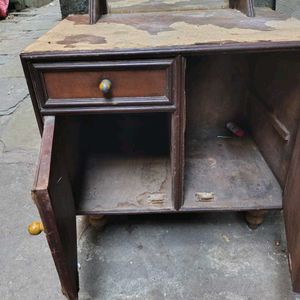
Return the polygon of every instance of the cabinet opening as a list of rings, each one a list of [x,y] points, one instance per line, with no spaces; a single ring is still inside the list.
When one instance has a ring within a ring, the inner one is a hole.
[[[119,114],[71,117],[64,118],[63,122],[69,139],[73,135],[72,149],[68,149],[67,156],[68,160],[67,164],[71,179],[78,214],[119,213],[163,211],[172,209],[171,194],[170,134],[170,115],[166,113],[147,113],[143,114]]]
[[[300,66],[298,53],[266,53],[262,54],[244,54],[204,56],[187,59],[186,78],[186,117],[185,150],[184,193],[182,210],[242,210],[282,208],[282,189],[285,183],[289,160],[291,156],[300,115],[300,102],[298,98],[299,92]],[[226,128],[227,122],[233,122],[245,131],[244,137],[238,137]]]

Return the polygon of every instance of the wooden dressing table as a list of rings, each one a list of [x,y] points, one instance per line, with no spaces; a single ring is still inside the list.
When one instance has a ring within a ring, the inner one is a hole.
[[[134,214],[145,213],[176,213],[196,211],[246,211],[248,223],[254,226],[260,222],[266,209],[284,209],[291,275],[294,292],[300,292],[300,42],[300,20],[285,17],[269,9],[254,9],[252,1],[196,1],[153,4],[141,0],[140,4],[123,1],[90,0],[90,15],[74,15],[68,17],[23,51],[21,58],[42,138],[40,153],[32,195],[39,211],[65,296],[70,299],[78,299],[78,283],[76,229],[76,215]],[[224,129],[227,121],[234,121],[246,130],[246,135],[239,139]]]

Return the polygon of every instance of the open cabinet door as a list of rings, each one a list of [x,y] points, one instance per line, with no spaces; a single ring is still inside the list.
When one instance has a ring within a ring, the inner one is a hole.
[[[284,194],[284,200],[283,204],[288,248],[288,254],[292,283],[294,292],[300,293],[300,128],[299,128],[295,145],[291,162]]]
[[[44,226],[44,229],[59,277],[64,295],[69,299],[78,299],[78,281],[77,258],[76,218],[75,207],[70,183],[65,166],[64,152],[62,147],[63,143],[57,129],[58,127],[54,116],[47,116],[44,120],[44,127],[40,152],[36,176],[32,193],[32,197],[36,204]]]

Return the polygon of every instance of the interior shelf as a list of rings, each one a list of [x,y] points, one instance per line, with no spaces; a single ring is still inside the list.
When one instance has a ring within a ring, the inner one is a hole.
[[[234,137],[225,138],[211,137],[206,139],[192,140],[188,148],[185,166],[185,193],[183,210],[247,210],[263,208],[266,209],[282,208],[282,193],[281,188],[259,151],[252,139],[249,137],[240,138]]]
[[[165,210],[167,211],[172,209],[171,197],[170,193],[171,189],[171,181],[170,162],[168,158],[163,156],[132,156],[122,157],[119,155],[99,155],[95,154],[87,157],[84,167],[84,174],[82,174],[82,182],[80,188],[81,194],[80,194],[77,208],[78,214],[99,213],[106,213],[115,211],[134,212],[138,212],[143,211],[148,212],[160,210]]]
[[[75,200],[78,214],[125,213],[137,213],[174,210],[171,197],[171,181],[170,136],[170,116],[166,113],[147,113],[143,114],[119,114],[79,117],[79,155],[77,163],[71,162],[71,166],[78,165],[73,182]],[[74,128],[68,131],[74,132]]]

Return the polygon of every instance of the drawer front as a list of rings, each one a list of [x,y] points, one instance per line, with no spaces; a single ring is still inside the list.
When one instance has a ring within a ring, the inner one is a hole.
[[[125,61],[105,62],[92,62],[88,63],[80,62],[50,63],[37,63],[33,64],[33,72],[35,77],[36,87],[36,94],[41,110],[78,107],[95,107],[130,106],[169,106],[174,104],[174,92],[175,70],[176,64],[174,59],[165,59],[163,60]]]

